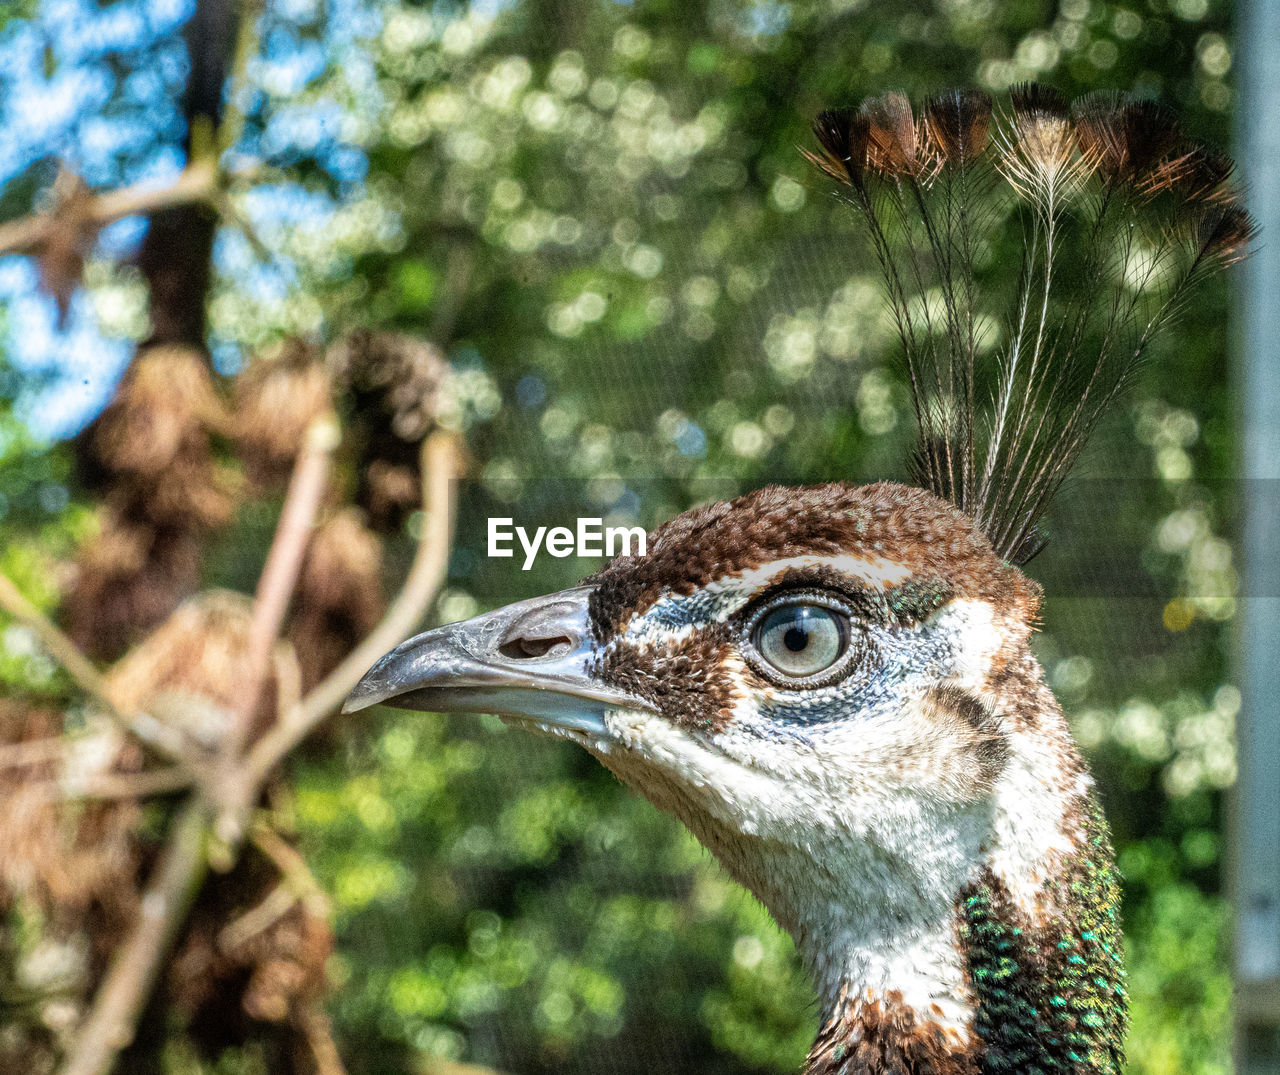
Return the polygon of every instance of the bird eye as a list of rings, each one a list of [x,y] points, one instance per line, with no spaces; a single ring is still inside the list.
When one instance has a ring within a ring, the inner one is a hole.
[[[775,607],[760,618],[753,633],[752,643],[760,657],[777,672],[787,677],[799,679],[812,677],[832,667],[846,652],[849,644],[846,620],[836,611],[818,604],[796,602]]]

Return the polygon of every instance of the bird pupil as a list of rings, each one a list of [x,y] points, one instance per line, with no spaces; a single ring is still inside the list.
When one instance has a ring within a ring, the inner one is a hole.
[[[793,680],[805,679],[833,666],[847,650],[847,630],[842,621],[827,608],[814,604],[802,603],[792,600],[773,608],[757,623],[751,639],[752,648],[772,669]]]

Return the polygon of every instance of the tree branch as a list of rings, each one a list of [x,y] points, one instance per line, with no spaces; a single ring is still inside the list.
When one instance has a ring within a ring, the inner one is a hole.
[[[283,714],[290,711],[297,705],[302,693],[302,673],[295,649],[289,639],[279,639],[273,647],[272,664],[277,689],[276,694],[276,714]]]
[[[218,173],[213,161],[194,161],[168,186],[156,187],[149,180],[123,189],[94,195],[88,209],[88,218],[95,226],[100,227],[127,216],[146,215],[168,208],[211,200],[217,189]],[[0,224],[0,255],[11,253],[31,253],[47,236],[54,220],[53,212],[42,211]]]
[[[230,922],[219,931],[217,938],[218,947],[224,952],[231,953],[272,926],[287,914],[298,901],[298,896],[287,882],[281,881],[257,904]]]
[[[92,697],[119,726],[159,753],[187,768],[193,775],[198,776],[201,770],[181,732],[145,713],[126,711],[116,704],[109,682],[68,636],[59,630],[50,619],[24,596],[4,573],[0,571],[0,608],[33,631],[56,662],[65,670],[80,689]]]
[[[265,818],[265,813],[251,829],[251,842],[279,871],[285,883],[295,897],[304,901],[314,914],[328,915],[330,908],[329,896],[311,871],[301,853],[286,841]]]
[[[204,876],[215,818],[226,817],[228,802],[221,796],[216,803],[198,790],[190,796],[170,826],[168,841],[141,901],[138,920],[115,953],[86,1020],[77,1036],[60,1075],[107,1075],[119,1053],[131,1041],[139,1017]],[[454,434],[436,433],[424,442],[422,453],[425,523],[415,558],[404,586],[381,623],[343,663],[285,715],[236,765],[244,810],[255,800],[267,775],[343,699],[362,673],[381,653],[406,635],[423,617],[444,578],[452,535],[454,512],[453,481],[458,475],[461,453]],[[259,591],[260,618],[255,611],[256,639],[267,639],[262,650],[269,665],[283,609],[297,569],[288,570],[300,522],[312,517],[304,511],[317,478],[308,476],[277,531],[281,552],[268,562]],[[94,688],[94,695],[109,702],[105,681],[81,653],[1,575],[0,595],[8,599],[2,606],[33,626]],[[308,900],[322,898],[318,885],[300,882],[297,866],[303,860],[282,842],[258,831],[257,844],[285,871],[286,883]],[[294,475],[311,473],[318,465],[301,458]],[[322,443],[309,447],[327,464],[328,448]],[[335,1063],[336,1051],[325,1059]]]
[[[236,38],[230,58],[230,70],[226,78],[232,90],[227,93],[223,105],[223,115],[217,131],[216,150],[218,155],[234,149],[242,137],[246,118],[242,97],[248,88],[250,66],[260,49],[259,30],[260,18],[264,5],[263,0],[240,0]]]
[[[244,769],[247,781],[256,785],[329,714],[338,708],[364,672],[386,651],[401,641],[421,622],[444,579],[451,545],[456,504],[452,483],[460,475],[461,449],[454,433],[436,432],[423,442],[421,461],[425,520],[415,557],[403,587],[379,625],[348,656],[291,711],[281,715],[275,726],[251,748]]]
[[[302,902],[308,913],[327,918],[330,911],[329,897],[310,870],[301,854],[284,840],[260,814],[250,833],[251,842],[280,872],[282,880],[262,901],[224,927],[218,934],[218,944],[225,951],[233,950],[271,927],[297,903]]]
[[[314,421],[307,430],[291,478],[275,533],[258,584],[246,648],[246,661],[243,673],[241,700],[233,726],[220,748],[223,765],[237,765],[259,704],[272,663],[275,644],[290,602],[328,481],[331,455],[339,440],[339,430],[334,416],[327,414]]]
[[[134,773],[102,773],[80,778],[69,776],[34,786],[46,790],[50,796],[64,801],[138,799],[173,793],[191,787],[193,782],[191,774],[183,766],[171,766]]]
[[[0,769],[21,768],[65,760],[68,751],[68,741],[60,735],[4,744],[0,744]]]
[[[302,1016],[302,1025],[315,1062],[317,1075],[346,1075],[346,1070],[334,1039],[330,1020],[322,1005],[317,1002],[310,1005]]]
[[[60,1075],[108,1075],[119,1052],[132,1041],[137,1022],[155,984],[163,963],[203,880],[206,866],[205,847],[213,816],[213,809],[201,794],[193,793],[170,825],[169,838],[142,897],[136,922],[114,953],[106,975],[95,996],[93,1005],[73,1044]]]

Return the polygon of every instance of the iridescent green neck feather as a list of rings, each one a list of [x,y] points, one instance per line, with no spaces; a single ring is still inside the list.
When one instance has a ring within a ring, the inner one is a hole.
[[[1061,874],[1046,882],[1046,917],[1034,923],[1015,905],[1001,882],[988,873],[965,893],[960,907],[959,933],[967,970],[977,1000],[974,1030],[984,1044],[979,1070],[990,1075],[1038,1072],[1118,1075],[1123,1066],[1123,1043],[1128,1022],[1119,907],[1120,891],[1105,818],[1092,795],[1084,825],[1086,843],[1065,860]]]

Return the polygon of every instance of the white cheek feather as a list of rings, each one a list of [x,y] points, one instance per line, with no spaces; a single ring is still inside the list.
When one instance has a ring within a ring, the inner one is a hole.
[[[718,592],[739,591],[755,593],[764,589],[785,572],[798,569],[829,568],[871,588],[878,587],[886,590],[904,583],[913,576],[909,568],[884,558],[840,554],[831,556],[805,555],[776,560],[760,567],[746,570],[737,575],[714,580],[703,587],[702,592],[714,594]]]
[[[988,602],[978,600],[958,599],[947,603],[929,622],[930,628],[945,632],[953,641],[954,663],[948,678],[957,685],[972,690],[980,688],[991,666],[991,660],[1004,644],[1004,639],[996,623],[994,610]]]
[[[1077,846],[1083,835],[1066,831],[1065,822],[1071,802],[1090,792],[1094,780],[1085,772],[1065,788],[1045,779],[1061,771],[1063,743],[1056,729],[1032,728],[1024,730],[1007,729],[1010,756],[995,787],[992,826],[995,837],[988,865],[1007,885],[1011,897],[1028,916],[1038,917],[1043,884],[1060,860]],[[952,630],[961,644],[957,651],[955,680],[979,693],[992,660],[1003,644],[990,605],[979,601],[955,601],[942,612],[953,620]],[[988,696],[987,701],[993,705],[999,700]]]
[[[966,881],[982,837],[981,815],[894,790],[877,772],[875,760],[895,748],[890,728],[864,728],[859,752],[867,762],[857,766],[849,756],[834,758],[791,740],[770,743],[747,731],[731,727],[708,742],[655,716],[618,711],[605,717],[610,731],[624,748],[600,759],[647,794],[658,806],[680,818],[738,881],[755,893],[796,941],[799,953],[822,995],[834,996],[841,982],[852,982],[877,997],[897,989],[907,1004],[934,1019],[934,1004],[943,1011],[942,1023],[958,1031],[965,1026],[971,1009],[949,916],[956,893]],[[667,773],[671,780],[654,781],[654,769]]]
[[[1013,900],[1033,919],[1038,919],[1042,910],[1043,885],[1063,856],[1069,855],[1085,839],[1082,833],[1068,833],[1065,824],[1071,803],[1090,791],[1094,781],[1085,773],[1064,789],[1047,782],[1044,775],[1056,772],[1061,766],[1060,745],[1041,735],[1015,734],[1009,737],[1011,756],[996,788],[992,826],[996,837],[988,865],[1004,881]]]
[[[695,798],[717,823],[731,826],[746,835],[778,839],[784,835],[793,836],[802,828],[812,824],[815,805],[804,785],[790,787],[773,772],[740,762],[733,751],[710,746],[663,717],[632,711],[615,711],[607,714],[604,723],[623,751],[671,775],[692,791]],[[731,734],[717,737],[718,747],[728,738]]]

